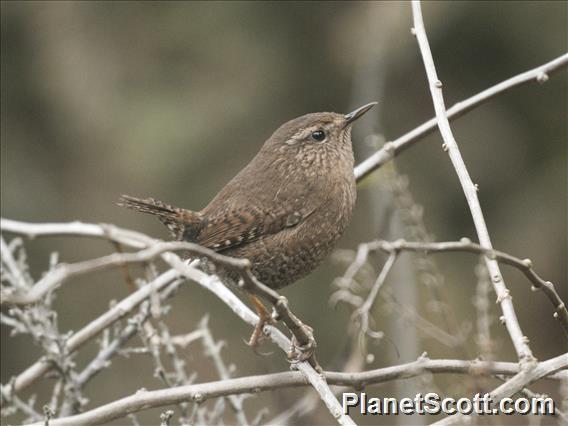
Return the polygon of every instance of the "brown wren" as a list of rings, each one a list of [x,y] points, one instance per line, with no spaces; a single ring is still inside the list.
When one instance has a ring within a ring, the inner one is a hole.
[[[331,252],[350,221],[356,198],[356,188],[351,133],[352,124],[377,103],[373,102],[363,106],[346,115],[328,112],[307,114],[289,121],[278,128],[264,144],[256,155],[217,195],[202,211],[193,211],[171,206],[151,198],[141,199],[128,196],[121,196],[120,205],[157,216],[169,229],[176,240],[193,242],[229,256],[250,259],[252,272],[263,284],[275,289],[289,285],[311,272]],[[255,304],[263,322],[267,312],[261,312],[256,299]]]

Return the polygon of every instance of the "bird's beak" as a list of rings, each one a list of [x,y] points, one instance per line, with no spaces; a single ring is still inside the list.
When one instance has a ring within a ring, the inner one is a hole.
[[[344,116],[346,122],[345,126],[349,125],[362,116],[368,111],[375,105],[378,103],[376,102],[372,102],[360,107],[349,113]]]

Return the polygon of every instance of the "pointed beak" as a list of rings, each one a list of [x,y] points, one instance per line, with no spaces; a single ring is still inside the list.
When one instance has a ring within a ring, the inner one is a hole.
[[[372,102],[360,107],[349,113],[344,116],[346,121],[346,122],[345,126],[349,125],[362,116],[367,112],[375,105],[378,103],[376,102]]]

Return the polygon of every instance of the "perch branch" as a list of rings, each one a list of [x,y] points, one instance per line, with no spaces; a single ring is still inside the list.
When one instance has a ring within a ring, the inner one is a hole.
[[[0,230],[26,235],[29,237],[55,235],[93,236],[118,242],[136,248],[145,248],[160,241],[132,231],[124,230],[114,226],[86,224],[77,222],[66,224],[31,224],[3,219],[0,222]],[[174,253],[168,251],[161,254],[161,258],[173,268],[164,273],[160,277],[166,276],[172,280],[180,275],[190,279],[212,292],[233,310],[244,321],[254,326],[258,320],[257,316],[215,276],[207,274],[186,264]],[[339,424],[346,425],[354,424],[351,418],[344,414],[337,399],[323,378],[306,362],[300,362],[294,365],[302,373],[317,392],[331,414]],[[211,259],[215,262],[221,262],[224,267],[231,268],[242,276],[245,284],[256,290],[263,290],[262,284],[258,282],[250,272],[250,264],[249,260],[229,258],[213,252]],[[17,392],[33,383],[51,369],[50,363],[39,360],[16,378],[12,383],[12,391]],[[271,340],[287,353],[291,350],[290,340],[276,328],[272,326],[266,326],[265,331]],[[276,300],[280,306],[274,306],[278,311],[289,316],[290,323],[286,323],[294,334],[294,317],[284,301],[276,292],[266,291],[270,302]],[[111,310],[82,329],[78,334],[83,332],[79,341],[82,345],[87,337],[92,338],[109,324],[99,329],[92,324],[101,325],[103,316],[106,321]],[[138,303],[160,289],[147,285],[120,302],[118,306],[135,296],[140,297],[140,290],[150,289]],[[204,251],[199,253],[208,256],[209,250],[194,245],[192,246]],[[127,313],[121,310],[117,320]],[[302,335],[296,335],[297,341],[302,341]],[[230,259],[226,264],[223,259]],[[76,339],[77,334],[70,339]],[[97,332],[93,333],[95,327]]]
[[[60,265],[42,279],[26,292],[17,292],[10,294],[6,291],[2,295],[2,303],[13,304],[30,304],[38,301],[48,292],[54,289],[66,280],[77,275],[111,267],[121,266],[128,263],[142,263],[170,251],[184,251],[194,256],[205,257],[214,263],[238,274],[243,278],[243,287],[273,304],[279,316],[303,347],[314,341],[309,330],[290,309],[286,299],[270,288],[258,281],[251,272],[249,260],[225,256],[190,242],[163,242],[132,231],[123,230],[112,225],[94,225],[77,222],[66,224],[24,224],[20,222],[2,219],[0,225],[2,230],[24,234],[31,238],[40,235],[87,235],[107,238],[114,242],[138,248],[149,247],[136,253],[117,253],[95,259],[68,265]],[[317,366],[317,361],[312,357],[313,364]]]
[[[166,253],[167,257],[166,261],[182,275],[194,281],[220,298],[236,315],[249,324],[255,326],[258,320],[258,316],[254,313],[232,292],[215,276],[209,275],[197,269],[190,267],[179,259],[174,253]],[[354,424],[352,420],[349,416],[343,414],[342,408],[334,394],[329,387],[324,378],[320,376],[312,366],[307,361],[303,361],[294,365],[304,376],[314,388],[332,415],[339,424],[345,424],[350,425]],[[264,331],[267,336],[278,346],[287,353],[290,351],[291,345],[290,340],[279,330],[275,326],[267,325]]]

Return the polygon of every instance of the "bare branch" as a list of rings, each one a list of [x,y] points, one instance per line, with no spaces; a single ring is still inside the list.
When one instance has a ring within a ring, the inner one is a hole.
[[[5,241],[3,237],[0,236],[0,251],[2,263],[4,264],[9,272],[11,278],[11,282],[16,288],[21,289],[28,289],[28,284],[26,278],[22,271],[19,267],[16,260],[14,259],[12,251]]]
[[[420,3],[418,0],[412,0],[412,7],[415,32],[425,66],[438,124],[444,143],[457,174],[469,206],[479,240],[481,245],[489,250],[493,249],[488,231],[477,195],[477,188],[470,177],[454,137],[448,120],[442,92],[442,83],[438,78],[423,22]],[[510,293],[505,284],[498,264],[495,259],[485,255],[484,257],[504,318],[506,326],[520,361],[532,361],[534,357],[528,344],[528,340],[524,335],[521,329],[515,312]]]
[[[36,225],[1,219],[0,228],[5,231],[15,232],[32,237],[39,235],[86,235],[106,238],[114,242],[137,247],[148,247],[147,249],[134,253],[117,253],[92,260],[81,262],[71,265],[61,265],[35,285],[28,292],[8,294],[4,292],[2,296],[2,303],[20,304],[29,304],[40,300],[47,292],[56,288],[65,280],[74,276],[110,267],[121,266],[128,263],[136,263],[145,262],[160,255],[166,261],[166,252],[183,250],[194,256],[205,257],[214,263],[238,274],[243,278],[242,286],[249,291],[262,297],[273,304],[279,316],[298,340],[299,344],[303,346],[310,345],[314,340],[309,330],[290,309],[286,299],[267,286],[261,283],[255,278],[250,269],[250,261],[225,256],[190,242],[163,242],[131,231],[127,231],[110,225],[95,225],[76,222],[68,224],[50,224]],[[317,367],[317,361],[311,355],[310,360]]]
[[[534,82],[543,83],[547,81],[549,76],[553,73],[568,66],[568,52],[547,63],[512,77],[497,84],[471,97],[457,103],[446,111],[448,120],[452,120],[481,105],[487,101],[504,93],[509,90],[522,85]],[[387,142],[382,148],[355,167],[355,175],[358,182],[377,169],[389,161],[394,157],[434,131],[437,127],[437,118],[432,118],[409,132],[391,142]]]
[[[168,270],[153,281],[130,295],[114,306],[105,313],[92,321],[68,339],[66,346],[66,350],[70,353],[74,352],[87,342],[95,337],[106,328],[115,322],[127,315],[141,303],[150,296],[152,291],[157,291],[171,283],[178,275],[176,271],[172,270]],[[13,392],[18,393],[32,384],[51,369],[52,364],[46,360],[42,358],[16,377],[14,381],[9,385],[13,388]]]
[[[69,339],[70,352],[74,350],[86,341],[92,338],[110,324],[124,316],[137,305],[180,275],[190,279],[212,292],[230,307],[242,320],[255,326],[259,318],[215,276],[207,274],[183,262],[178,256],[171,252],[164,252],[159,256],[173,268],[159,276],[163,279],[158,287],[155,280],[152,285],[146,285],[125,299],[112,309],[85,327]],[[159,242],[142,234],[107,225],[97,225],[77,223],[63,224],[30,224],[2,219],[0,223],[0,228],[5,231],[15,232],[29,236],[48,235],[79,235],[100,237],[138,248],[143,248]],[[302,343],[302,333],[306,332],[300,320],[292,314],[287,305],[286,299],[279,296],[278,293],[258,282],[250,271],[250,261],[242,259],[236,259],[221,255],[191,243],[179,243],[191,250],[198,250],[200,255],[206,256],[215,262],[240,274],[251,290],[258,292],[273,304],[294,335],[299,336],[298,340]],[[344,414],[337,399],[323,378],[312,367],[309,363],[302,361],[295,365],[304,375],[318,393],[332,415],[341,424],[349,425],[354,424],[350,417]],[[51,368],[50,364],[40,360],[18,376],[14,382],[13,390],[17,392],[33,383]],[[276,327],[266,326],[265,333],[288,354],[291,349],[290,341]]]
[[[99,424],[145,409],[175,404],[181,401],[192,401],[201,402],[218,397],[248,393],[254,394],[279,388],[303,386],[307,385],[306,379],[301,373],[288,372],[246,377],[152,391],[141,390],[135,394],[75,416],[50,420],[50,426],[82,424]],[[425,357],[413,362],[397,366],[357,373],[324,372],[328,384],[361,388],[368,385],[404,378],[416,377],[426,372],[435,373],[446,373],[469,374],[479,369],[486,370],[492,374],[519,375],[520,366],[514,363],[449,360],[430,360]],[[531,381],[544,377],[559,380],[568,375],[568,354],[539,363],[531,376]],[[509,385],[508,392],[513,392],[514,387]]]
[[[359,318],[361,326],[361,332],[373,338],[382,338],[382,333],[371,330],[369,324],[369,314],[376,300],[376,298],[380,289],[384,283],[390,271],[396,260],[397,256],[397,252],[391,252],[375,282],[365,302],[356,310],[353,315],[355,318]]]
[[[514,376],[490,393],[491,400],[497,402],[516,393],[537,380],[551,373],[564,369],[561,373],[568,374],[565,370],[568,365],[568,354],[563,354],[559,356],[539,363],[522,364],[519,372]],[[459,424],[463,423],[463,415],[458,414],[454,416],[448,417],[433,424],[437,425],[442,425]],[[526,364],[530,366],[530,368],[526,368]],[[566,380],[564,378],[560,380]]]
[[[543,280],[534,269],[530,259],[521,259],[504,252],[488,248],[483,247],[479,244],[473,242],[467,238],[463,238],[459,241],[451,242],[408,242],[402,239],[394,242],[378,240],[366,244],[369,251],[380,250],[391,254],[401,250],[416,252],[436,253],[445,252],[468,252],[483,255],[490,258],[513,267],[521,271],[529,280],[533,285],[534,289],[542,290],[554,307],[554,318],[559,321],[565,333],[568,335],[568,312],[564,303],[551,282]]]
[[[2,294],[2,304],[29,304],[37,302],[48,292],[53,290],[67,280],[76,276],[109,268],[122,266],[131,263],[144,263],[168,251],[185,251],[191,254],[209,258],[211,260],[241,271],[247,269],[251,263],[246,260],[228,257],[216,253],[199,245],[187,242],[157,242],[148,248],[135,253],[116,253],[98,258],[72,264],[60,264],[33,286],[31,290],[24,293]]]
[[[494,360],[494,349],[495,345],[491,338],[491,331],[492,318],[490,314],[490,310],[489,293],[491,285],[489,281],[487,271],[481,258],[475,269],[475,273],[477,277],[476,293],[473,300],[474,307],[476,308],[477,323],[476,328],[476,342],[481,354],[485,360]]]
[[[168,256],[167,262],[182,274],[213,293],[219,298],[237,315],[246,322],[254,326],[257,322],[258,318],[248,307],[214,276],[210,276],[199,270],[189,267],[176,256],[170,253],[166,253]],[[324,378],[320,376],[308,362],[303,361],[294,365],[300,371],[301,371],[317,392],[329,411],[339,424],[354,424],[350,417],[342,413],[342,408],[337,399],[327,384]],[[271,325],[267,325],[264,330],[266,335],[283,350],[288,353],[291,347],[290,340],[284,336],[281,331]]]
[[[208,326],[207,316],[201,322],[199,329],[202,334],[201,338],[206,351],[206,355],[210,356],[212,359],[221,381],[228,380],[232,378],[229,370],[226,366],[221,356],[221,349],[223,345],[223,342],[215,342]],[[243,408],[243,400],[241,397],[234,395],[230,395],[228,398],[230,404],[236,415],[239,424],[250,424],[245,415]]]

